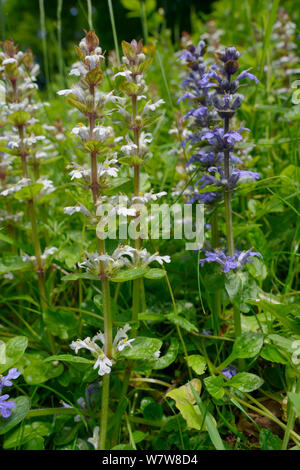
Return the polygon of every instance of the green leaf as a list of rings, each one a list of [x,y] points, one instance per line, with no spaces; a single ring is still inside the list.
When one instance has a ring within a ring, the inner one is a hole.
[[[45,446],[43,437],[39,437],[41,436],[37,437],[36,437],[27,442],[24,446],[24,450],[44,450]]]
[[[265,310],[273,315],[282,325],[300,335],[300,308],[298,304],[287,304],[289,305],[271,303],[261,299],[259,305]]]
[[[131,445],[127,444],[119,444],[111,448],[111,450],[135,450]]]
[[[178,388],[172,390],[167,393],[166,396],[175,400],[176,406],[179,410],[186,422],[188,427],[199,430],[202,428],[202,417],[197,406],[193,406],[196,402],[190,387],[190,383],[198,396],[201,390],[201,381],[198,379],[192,379],[190,382]]]
[[[217,399],[221,399],[225,393],[223,388],[224,382],[224,378],[221,376],[212,376],[204,379],[205,386],[208,391],[213,397]]]
[[[130,96],[136,95],[139,93],[140,87],[140,86],[134,83],[130,82],[129,82],[126,80],[125,80],[121,82],[119,86],[120,91]]]
[[[125,56],[129,58],[134,58],[135,54],[135,51],[132,45],[126,41],[124,39],[121,43],[122,51]],[[127,1],[128,4],[129,2],[132,6],[134,3],[138,3],[138,0],[133,0],[133,2],[130,0],[130,2]],[[123,4],[126,0],[121,0]]]
[[[292,392],[288,392],[288,397],[292,403],[294,407],[296,413],[299,418],[300,416],[300,395],[297,393]]]
[[[68,269],[72,269],[80,260],[81,256],[81,252],[80,245],[72,242],[72,246],[66,246],[60,250],[56,257],[56,259],[65,263]],[[63,280],[76,280],[74,279],[67,279],[65,278],[74,274],[72,272],[68,275],[63,277]]]
[[[4,341],[0,340],[0,365],[1,365],[6,363],[6,343]]]
[[[29,424],[25,424],[25,426],[21,426],[16,429],[10,433],[5,438],[3,446],[4,449],[11,449],[15,447],[18,447],[33,439],[35,439],[44,436],[49,435],[52,427],[51,423],[35,421],[35,422]]]
[[[49,309],[43,313],[43,316],[45,323],[52,334],[64,340],[67,340],[75,335],[76,335],[79,323],[79,319],[74,312],[68,310],[56,309]]]
[[[126,192],[126,187],[129,186],[131,187],[131,179],[126,177],[122,177],[118,178],[114,178],[111,182],[110,180],[109,188],[103,189],[103,193],[106,195],[112,195],[118,193],[122,191]]]
[[[13,400],[16,405],[12,410],[11,417],[7,418],[0,417],[0,435],[7,433],[9,431],[22,421],[27,414],[30,408],[30,399],[24,396],[20,396]]]
[[[170,366],[176,359],[178,353],[179,347],[179,343],[177,339],[175,338],[171,338],[171,342],[169,347],[167,351],[163,356],[156,359],[154,361],[153,369],[156,370],[165,369],[165,368]]]
[[[9,255],[10,256],[5,256],[1,262],[0,260],[0,274],[4,274],[9,272],[13,272],[19,270],[23,270],[28,269],[28,267],[32,268],[32,267],[31,263],[24,263],[20,257],[19,256]]]
[[[89,279],[96,280],[100,278],[90,273],[70,273],[70,274],[63,276],[62,279],[64,281],[72,281],[80,279]]]
[[[252,332],[248,332],[243,334],[236,339],[234,343],[232,352],[231,356],[235,358],[251,358],[256,356],[260,351],[263,345],[263,339],[264,337],[262,333],[256,332],[258,333]]]
[[[102,70],[100,66],[97,66],[89,71],[84,77],[83,81],[86,83],[88,83],[89,85],[100,86],[103,81],[103,77],[104,75]]]
[[[200,397],[194,387],[191,380],[190,384],[190,388],[196,401],[199,411],[201,415],[205,420],[205,424],[211,440],[214,446],[217,450],[225,450],[225,449],[224,445],[217,428],[217,425],[212,416],[207,411]]]
[[[159,421],[162,419],[163,415],[163,410],[162,405],[161,405],[155,401],[152,397],[146,397],[141,400],[141,402],[140,406],[144,417],[146,419],[155,421],[155,420]]]
[[[254,279],[246,272],[237,272],[237,273],[230,271],[226,277],[225,286],[227,292],[229,296],[233,303],[239,307],[243,312],[248,312],[249,308],[245,303],[252,301],[256,301],[258,293],[258,288],[256,283]]]
[[[282,364],[286,364],[288,363],[288,359],[278,350],[278,348],[272,345],[265,345],[261,351],[260,356],[264,359],[268,361]]]
[[[9,122],[16,126],[25,125],[30,118],[31,118],[31,115],[27,112],[23,110],[19,110],[9,115],[7,119],[8,119]]]
[[[252,263],[248,263],[247,266],[248,271],[252,274],[251,275],[260,281],[262,281],[266,278],[268,273],[267,270],[266,266],[261,259],[254,257],[252,259]]]
[[[84,143],[84,150],[89,153],[101,154],[102,153],[107,153],[108,147],[101,142],[96,140],[90,140]],[[100,162],[100,158],[98,161]]]
[[[189,321],[181,316],[177,315],[173,313],[169,313],[171,314],[167,314],[166,317],[169,321],[175,325],[179,326],[179,327],[184,329],[189,332],[193,331],[198,332],[198,328]]]
[[[156,338],[139,337],[132,343],[133,349],[128,347],[123,350],[120,356],[125,357],[129,359],[133,359],[137,360],[146,359],[150,357],[162,347],[162,341]]]
[[[152,268],[148,270],[148,271],[144,276],[144,278],[149,279],[155,280],[156,279],[160,279],[164,277],[165,277],[165,270],[157,268]]]
[[[140,2],[140,0],[121,0],[121,4],[132,13],[127,15],[130,17],[140,17],[141,12],[140,11],[141,7]],[[150,15],[148,14],[155,10],[156,6],[156,0],[146,0],[144,5],[146,14]],[[126,41],[122,41],[122,47],[124,55],[126,55],[124,51],[123,44]]]
[[[87,112],[87,106],[80,101],[76,96],[71,93],[72,94],[69,94],[66,100],[68,104],[76,108],[81,112],[84,114]]]
[[[89,364],[93,364],[96,362],[95,361],[87,359],[83,357],[73,355],[69,354],[64,354],[60,355],[54,355],[46,358],[44,361],[45,362],[61,361],[69,363],[76,363]]]
[[[14,197],[19,200],[29,200],[34,198],[43,188],[43,184],[36,183],[24,187],[18,191],[14,194]]]
[[[214,273],[207,272],[209,273],[205,273],[204,278],[204,283],[205,287],[207,290],[207,292],[213,293],[217,290],[219,290],[224,289],[225,277],[224,273],[218,273],[212,272]],[[211,269],[211,266],[207,266],[207,269]]]
[[[272,431],[267,429],[261,428],[259,434],[259,441],[261,448],[261,450],[281,450],[282,448],[282,442],[280,438],[276,435],[272,433]]]
[[[26,382],[30,385],[37,385],[45,382],[62,374],[64,370],[63,364],[52,364],[54,363],[48,364],[41,360],[34,362],[24,369],[23,376]]]
[[[4,372],[9,369],[20,360],[24,353],[28,345],[28,341],[27,337],[23,336],[16,336],[8,341],[6,344],[6,359],[5,363],[0,365],[0,375]]]
[[[256,375],[251,373],[241,372],[242,373],[238,373],[227,382],[226,382],[225,386],[231,386],[237,389],[242,392],[250,392],[255,390],[259,388],[263,383],[263,379]]]
[[[149,312],[149,314],[146,310],[146,312],[139,313],[138,316],[139,321],[161,322],[164,321],[165,318],[163,314]]]
[[[137,430],[133,432],[132,436],[135,443],[136,444],[137,444],[145,440],[150,435],[147,433],[145,433],[141,431]]]
[[[110,279],[113,282],[122,282],[129,281],[143,277],[145,275],[149,268],[130,268],[132,269],[121,270],[120,272]]]
[[[232,301],[241,299],[240,298],[242,286],[242,279],[239,273],[231,272],[229,272],[226,278],[225,287],[228,294],[228,295]]]
[[[135,156],[123,156],[125,157],[121,157],[118,159],[119,163],[129,166],[138,166],[142,165],[143,161],[144,160],[139,157]]]
[[[59,431],[55,434],[54,439],[54,444],[58,446],[65,445],[73,441],[78,432],[78,428],[80,427],[80,423],[76,424],[78,425],[69,426],[65,426]]]
[[[189,367],[191,367],[197,374],[202,375],[205,371],[207,366],[206,365],[206,361],[204,357],[200,355],[189,355],[187,360]]]
[[[9,244],[11,244],[20,248],[24,251],[27,252],[27,247],[23,244],[14,239],[7,235],[2,232],[0,232],[0,240]]]

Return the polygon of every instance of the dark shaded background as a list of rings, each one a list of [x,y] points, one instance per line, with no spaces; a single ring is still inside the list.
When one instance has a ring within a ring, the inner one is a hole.
[[[62,28],[62,49],[58,47],[57,14],[58,0],[43,0],[44,4],[46,30],[47,56],[49,75],[49,82],[53,83],[59,71],[59,62],[67,65],[75,60],[74,45],[84,36],[83,29],[89,29],[87,11],[87,0],[63,0],[61,20]],[[41,73],[39,77],[39,86],[44,88],[46,80],[46,73],[44,57],[40,15],[40,0],[0,0],[0,17],[1,39],[13,39],[18,45],[21,50],[30,48],[41,67]],[[209,0],[156,0],[156,6],[153,12],[149,14],[147,23],[150,35],[154,35],[162,28],[168,28],[171,33],[171,38],[176,47],[179,47],[180,36],[182,31],[191,31],[191,14],[205,21],[209,18],[210,10],[213,2]],[[119,44],[123,39],[129,41],[134,38],[138,39],[143,38],[143,31],[141,17],[130,17],[130,11],[123,6],[121,0],[112,0]],[[93,26],[99,36],[101,47],[107,51],[114,49],[114,42],[107,0],[91,0],[93,8]],[[132,4],[132,0],[124,0],[128,3]],[[150,0],[154,5],[155,0]]]
[[[40,49],[40,23],[39,0],[0,0],[2,5],[1,26],[1,38],[16,37],[21,48],[36,46]],[[165,12],[166,24],[171,30],[174,38],[177,31],[190,30],[190,16],[192,9],[201,16],[210,12],[212,0],[157,0],[157,8],[163,8]],[[86,0],[63,0],[62,21],[63,42],[76,42],[82,35],[82,29],[87,27],[87,7]],[[113,49],[113,40],[107,0],[92,0],[93,10],[93,21],[95,29],[101,38],[102,45],[108,49]],[[142,37],[142,32],[140,18],[127,18],[128,11],[122,5],[120,0],[113,0],[116,25],[119,38],[125,38]],[[51,35],[56,31],[57,0],[44,0],[48,38],[51,42]]]

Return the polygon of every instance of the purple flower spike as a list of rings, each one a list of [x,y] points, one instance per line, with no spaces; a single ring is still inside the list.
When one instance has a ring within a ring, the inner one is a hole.
[[[6,394],[2,396],[0,396],[0,414],[1,414],[3,418],[7,418],[11,416],[12,410],[16,405],[15,402],[11,401],[7,401],[10,395]]]
[[[251,179],[254,181],[259,179],[260,178],[260,174],[259,173],[245,170],[234,169],[236,170],[233,170],[232,175],[234,175],[238,176],[238,179],[243,179],[241,178],[247,179]]]
[[[238,373],[237,369],[233,366],[228,366],[222,370],[222,374],[229,379],[230,379]]]
[[[186,166],[201,172],[198,180],[195,185],[196,189],[189,194],[189,204],[198,200],[209,205],[216,204],[221,196],[221,191],[216,192],[213,187],[211,191],[206,187],[216,186],[226,192],[233,192],[241,179],[241,183],[259,179],[260,175],[256,172],[236,168],[235,165],[244,163],[234,154],[235,147],[243,140],[242,131],[251,131],[245,127],[235,130],[230,128],[230,121],[242,103],[244,96],[238,93],[238,89],[242,86],[240,82],[245,79],[258,81],[249,69],[239,72],[239,59],[244,52],[240,52],[233,46],[224,48],[221,52],[216,52],[219,62],[209,67],[204,58],[205,44],[200,41],[197,47],[190,44],[181,57],[189,71],[187,77],[182,81],[181,87],[186,93],[177,101],[187,101],[189,108],[183,116],[182,121],[186,121],[191,131],[190,135],[180,143],[181,148],[187,145],[192,151],[192,155]],[[238,253],[231,257],[220,252],[206,252],[206,258],[200,260],[200,264],[207,262],[216,262],[222,266],[225,273],[242,266],[245,262],[238,260]],[[196,190],[198,185],[207,192],[201,193]],[[217,126],[220,117],[223,121],[223,126]],[[251,262],[248,255],[246,262]]]
[[[221,61],[225,63],[228,61],[237,61],[241,55],[242,55],[246,52],[244,51],[240,53],[234,46],[226,47],[224,52],[219,54],[219,57]]]
[[[259,81],[255,75],[248,72],[249,69],[244,71],[240,74],[238,76],[236,79],[238,82],[243,79],[246,78],[251,79],[249,80],[254,80],[257,85],[259,82]]]
[[[228,256],[221,250],[217,249],[213,251],[205,251],[206,258],[200,259],[198,263],[202,266],[207,262],[215,262],[221,265],[223,268],[224,273],[228,273],[229,271],[237,268],[241,269],[245,263],[252,263],[253,261],[251,257],[263,257],[259,252],[252,252],[251,249],[244,251],[240,251],[236,250],[234,256]]]
[[[10,381],[16,379],[20,376],[20,372],[15,368],[13,368],[9,370],[8,374],[0,379],[0,392],[4,386],[5,387],[11,386],[14,384]]]

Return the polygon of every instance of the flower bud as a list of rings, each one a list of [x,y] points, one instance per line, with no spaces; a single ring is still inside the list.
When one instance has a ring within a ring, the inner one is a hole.
[[[84,29],[85,35],[85,39],[87,47],[89,51],[90,52],[94,51],[99,45],[99,40],[97,36],[93,30],[92,30],[88,32],[85,30]]]
[[[137,62],[138,64],[144,62],[146,58],[145,54],[143,53],[139,53],[137,56]]]
[[[231,75],[235,74],[238,70],[240,66],[238,62],[234,60],[229,60],[225,63],[224,68],[225,72],[230,75]]]

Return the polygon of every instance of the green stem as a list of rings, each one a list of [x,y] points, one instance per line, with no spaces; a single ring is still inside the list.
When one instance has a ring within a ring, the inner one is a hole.
[[[0,13],[1,31],[1,38],[4,42],[5,40],[5,34],[6,36],[5,27],[5,17],[3,11],[3,0],[0,0]]]
[[[105,277],[101,280],[102,287],[103,303],[104,323],[105,345],[105,353],[107,357],[112,358],[112,320],[110,304],[110,291],[109,280]]]
[[[234,256],[234,243],[233,236],[232,221],[232,217],[231,196],[231,192],[229,191],[224,191],[225,216],[226,226],[226,234],[227,238],[228,252],[229,256]]]
[[[213,323],[213,327],[214,335],[218,335],[219,331],[219,324],[221,316],[221,290],[215,290],[213,297],[213,306],[214,308],[212,313]],[[219,242],[218,219],[218,209],[216,208],[212,214],[211,219],[211,245],[213,249],[219,248]]]
[[[103,377],[102,384],[102,399],[101,406],[100,429],[100,433],[98,450],[106,450],[106,441],[107,429],[108,419],[109,399],[110,379],[110,375],[106,373]]]
[[[140,312],[141,304],[141,300],[140,296],[141,292],[141,283],[143,282],[142,278],[133,280],[132,299],[132,320],[137,323],[138,321],[138,313]],[[132,99],[132,121],[134,137],[134,142],[136,146],[136,155],[139,156],[139,129],[136,124],[137,108],[137,96],[133,94]],[[134,195],[138,197],[140,190],[140,168],[138,165],[134,165]],[[135,242],[135,249],[138,250],[140,249],[140,239],[136,237]],[[132,334],[135,335],[136,333],[135,327],[132,331]],[[135,216],[138,217],[138,214]]]
[[[46,36],[45,16],[44,1],[45,0],[39,0],[40,18],[40,22],[42,38],[42,45],[44,64],[46,81],[47,85],[48,88],[50,84],[49,68],[48,61],[47,45]],[[48,96],[49,94],[49,89],[48,91]]]
[[[102,291],[103,312],[104,320],[104,334],[105,338],[104,353],[110,360],[112,357],[112,320],[110,304],[110,290],[109,281],[105,272],[104,262],[100,260],[100,275]],[[102,382],[102,400],[101,405],[100,428],[99,444],[98,445],[99,450],[105,450],[106,442],[109,401],[110,378],[110,374],[104,374]],[[97,155],[94,151],[90,153],[91,161],[91,188],[94,204],[94,209],[96,213],[99,191],[97,163]],[[89,117],[89,123],[90,139],[93,140],[96,115],[95,106],[95,90],[92,86],[90,90],[92,97],[92,110]],[[99,238],[97,239],[98,251],[100,255],[105,254],[105,241]]]
[[[62,12],[63,0],[58,0],[57,3],[57,33],[58,53],[58,65],[61,83],[61,86],[64,87],[64,77],[63,64],[62,43],[62,24],[61,20]]]
[[[92,13],[92,5],[91,0],[87,0],[88,14],[88,21],[89,29],[92,30],[93,30]]]
[[[114,41],[115,51],[116,49],[117,62],[119,66],[120,64],[120,57],[118,41],[115,23],[113,8],[112,4],[112,0],[108,0],[108,4],[112,29]]]
[[[289,442],[291,432],[293,429],[295,421],[295,414],[292,403],[291,403],[289,399],[288,404],[288,418],[287,425],[286,427],[284,436],[281,450],[286,450]],[[300,387],[300,380],[298,377],[294,392],[299,393]]]
[[[57,407],[55,408],[34,409],[29,410],[26,416],[28,418],[44,416],[53,415],[61,415],[59,414],[67,415],[71,415],[76,414],[79,412],[74,408],[69,408]]]
[[[129,361],[128,365],[124,371],[123,379],[122,384],[122,388],[121,393],[119,399],[119,403],[115,414],[117,415],[120,414],[119,418],[119,421],[116,423],[112,438],[112,447],[113,447],[118,444],[118,441],[121,424],[122,416],[120,413],[120,409],[122,406],[123,401],[127,394],[128,389],[131,375],[131,361]]]
[[[266,417],[277,424],[283,429],[285,430],[287,426],[283,423],[267,409],[266,408],[262,409],[261,406],[259,407],[254,406],[247,402],[233,395],[225,389],[225,393],[237,402],[250,409],[261,415]],[[291,437],[298,447],[300,443],[300,437],[296,432],[291,430],[290,433]]]
[[[188,370],[188,372],[190,380],[192,379],[192,376],[190,368],[188,364],[188,354],[184,341],[179,325],[176,324],[177,333],[182,346]],[[165,272],[165,276],[168,287],[172,302],[173,305],[174,315],[177,316],[177,308],[171,284],[168,277],[167,272],[164,266],[162,266]]]
[[[141,15],[141,19],[143,31],[144,40],[145,44],[147,44],[148,38],[148,31],[147,20],[145,4],[145,0],[141,0],[141,10],[140,8]]]
[[[225,222],[226,224],[226,233],[228,249],[228,256],[234,256],[234,242],[233,233],[232,216],[231,195],[231,191],[228,186],[224,191]],[[240,336],[242,331],[241,328],[241,317],[239,309],[235,304],[234,309],[234,319],[235,337]],[[224,174],[229,186],[230,170],[230,155],[229,150],[224,150]],[[230,118],[225,116],[224,121],[224,134],[229,131],[229,124]]]
[[[236,306],[234,306],[234,310],[233,315],[235,330],[235,337],[237,337],[241,335],[242,334],[241,317],[240,311],[238,307]],[[243,362],[242,360],[241,365]]]
[[[44,280],[44,271],[41,256],[41,251],[36,219],[35,213],[34,200],[29,198],[28,203],[28,212],[31,225],[32,239],[36,260],[36,271],[38,275],[39,290],[40,292],[42,311],[45,311],[46,307],[45,293]],[[20,140],[20,152],[22,163],[23,177],[27,178],[29,177],[27,165],[27,155],[25,151],[24,140],[24,125],[19,125],[18,129]]]

